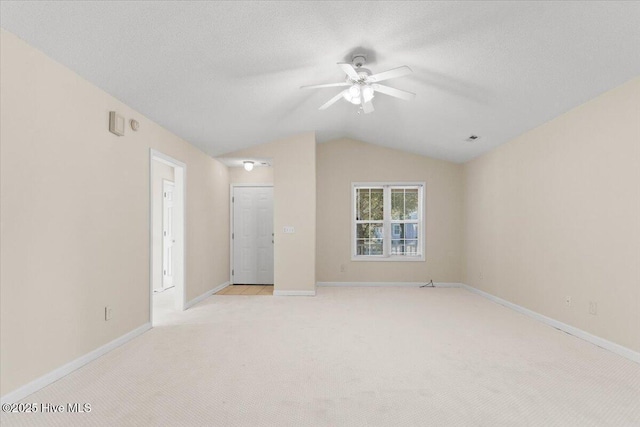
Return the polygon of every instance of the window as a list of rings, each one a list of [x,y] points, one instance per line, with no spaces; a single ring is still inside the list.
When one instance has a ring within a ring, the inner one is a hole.
[[[396,184],[364,183],[353,183],[353,223],[352,260],[389,261],[424,261],[423,191],[424,183],[400,183]]]

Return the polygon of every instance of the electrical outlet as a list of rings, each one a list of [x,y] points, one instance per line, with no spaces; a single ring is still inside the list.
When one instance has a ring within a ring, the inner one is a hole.
[[[105,321],[107,321],[111,319],[113,314],[112,309],[110,306],[106,306],[105,309]]]
[[[565,304],[568,306],[572,306],[572,300],[571,296],[566,296],[565,299]]]
[[[341,264],[340,267],[340,272],[344,273],[345,271],[346,273],[346,266],[343,264]]]
[[[597,302],[591,301],[589,303],[589,314],[593,315],[597,315]]]

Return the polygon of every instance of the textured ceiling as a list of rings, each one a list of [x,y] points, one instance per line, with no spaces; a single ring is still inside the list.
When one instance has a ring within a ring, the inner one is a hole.
[[[1,26],[165,127],[214,156],[301,132],[315,130],[319,142],[346,137],[457,162],[467,161],[640,74],[640,2],[174,2],[16,2],[0,2]],[[375,73],[407,64],[414,74],[387,82],[391,86],[418,93],[411,103],[378,94],[374,100],[376,111],[368,115],[356,115],[357,107],[341,100],[326,111],[317,109],[341,89],[299,90],[300,85],[342,81],[344,76],[335,62],[347,60],[355,50],[367,52],[373,61],[366,65]],[[476,142],[464,141],[471,134],[481,135]]]

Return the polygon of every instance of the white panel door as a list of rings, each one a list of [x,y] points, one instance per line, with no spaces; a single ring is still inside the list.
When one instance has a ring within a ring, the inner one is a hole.
[[[233,284],[273,284],[274,270],[273,247],[273,187],[235,187],[233,197],[233,218],[234,222],[233,239],[234,256],[233,279]]]
[[[175,186],[173,182],[164,180],[163,185],[163,256],[162,260],[163,272],[163,281],[162,279],[163,288],[167,288],[173,286],[174,264],[173,255],[173,246],[175,242],[174,229],[174,192]]]

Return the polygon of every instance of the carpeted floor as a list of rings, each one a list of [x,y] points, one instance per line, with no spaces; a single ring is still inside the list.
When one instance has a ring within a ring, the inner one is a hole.
[[[379,288],[319,288],[316,297],[258,297],[215,295],[81,369],[23,400],[27,402],[91,403],[90,414],[2,414],[2,425],[103,426],[580,426],[640,426],[640,365],[461,289]]]

